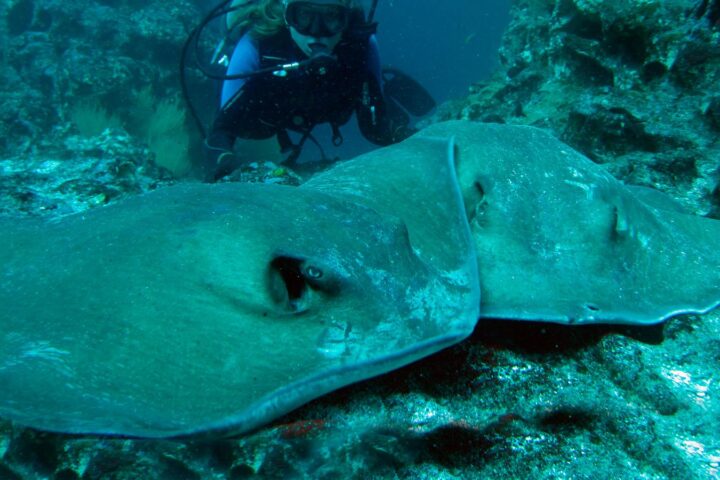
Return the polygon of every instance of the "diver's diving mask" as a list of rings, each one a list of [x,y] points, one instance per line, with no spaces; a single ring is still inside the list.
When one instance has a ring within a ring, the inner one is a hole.
[[[350,9],[344,6],[335,4],[321,4],[299,1],[301,2],[293,2],[288,4],[285,11],[285,20],[288,25],[296,30],[300,34],[312,37],[332,37],[342,32],[348,26],[350,14]]]

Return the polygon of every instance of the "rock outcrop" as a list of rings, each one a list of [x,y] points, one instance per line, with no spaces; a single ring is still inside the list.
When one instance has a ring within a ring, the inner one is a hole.
[[[650,186],[666,191],[697,213],[720,217],[720,191],[718,187],[720,150],[717,140],[720,130],[720,36],[718,2],[707,0],[695,3],[682,0],[660,1],[622,0],[610,3],[597,0],[518,0],[514,2],[512,19],[500,52],[501,67],[491,80],[474,85],[467,99],[444,110],[439,118],[463,118],[481,121],[525,124],[548,128],[557,136],[597,162],[604,163],[613,174],[629,183]]]

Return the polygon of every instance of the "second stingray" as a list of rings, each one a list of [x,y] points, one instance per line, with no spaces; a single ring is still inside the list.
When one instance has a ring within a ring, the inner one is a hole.
[[[681,213],[669,197],[656,190],[628,186],[614,178],[604,169],[545,131],[533,127],[454,122],[433,125],[421,132],[420,137],[455,137],[457,146],[457,170],[477,254],[482,296],[481,316],[567,323],[604,323],[653,324],[680,313],[703,313],[717,306],[720,300],[720,221]]]

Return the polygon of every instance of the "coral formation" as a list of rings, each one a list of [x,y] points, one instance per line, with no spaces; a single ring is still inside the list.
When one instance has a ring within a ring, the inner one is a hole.
[[[64,143],[68,124],[76,124],[85,135],[100,133],[105,127],[118,127],[120,122],[137,141],[148,143],[159,163],[178,173],[187,172],[191,131],[184,124],[184,106],[173,101],[179,96],[177,66],[182,44],[187,34],[187,25],[193,24],[200,14],[200,9],[187,0],[175,2],[170,6],[155,2],[138,2],[133,0],[64,2],[56,0],[8,0],[8,14],[1,31],[3,67],[0,71],[0,96],[4,99],[0,108],[0,156],[15,156],[22,152],[37,152],[39,144]],[[152,87],[159,110],[157,115],[172,114],[177,119],[175,124],[169,125],[166,118],[156,118],[154,134],[149,135],[146,124],[132,124],[133,93],[148,87]],[[180,138],[171,149],[166,138],[171,132]],[[158,128],[162,121],[167,130],[161,135]],[[88,127],[93,120],[97,125],[93,128]]]
[[[81,135],[89,137],[97,136],[107,129],[118,129],[122,128],[122,122],[118,117],[109,113],[98,101],[80,101],[70,110],[70,120],[77,128]]]
[[[173,183],[167,171],[159,169],[152,159],[151,153],[126,133],[116,130],[106,129],[101,133],[89,137],[65,133],[66,137],[61,143],[40,143],[35,146],[40,153],[36,155],[23,154],[5,157],[0,162],[0,213],[6,215],[63,215],[78,212],[152,190],[159,186]]]

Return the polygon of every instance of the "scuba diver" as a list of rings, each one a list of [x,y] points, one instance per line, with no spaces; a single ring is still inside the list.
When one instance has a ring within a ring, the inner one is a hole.
[[[402,98],[397,101],[384,96],[384,86],[391,86],[381,69],[378,48],[375,36],[376,24],[371,21],[376,2],[368,21],[356,0],[258,0],[230,10],[227,19],[229,26],[244,32],[233,50],[222,84],[220,106],[205,142],[205,163],[206,181],[215,182],[239,168],[243,163],[233,151],[235,139],[265,139],[276,135],[282,153],[287,155],[286,165],[292,166],[297,160],[303,145],[308,138],[315,141],[310,132],[318,124],[329,123],[333,133],[332,143],[337,146],[343,141],[339,128],[355,113],[362,135],[372,143],[383,146],[402,141],[416,131],[409,124],[409,115],[398,105]],[[427,113],[436,105],[427,92],[413,80],[395,70],[390,72],[390,82],[401,83],[395,90],[407,98],[408,84],[417,98],[407,110]],[[298,132],[302,137],[296,145],[292,141],[287,131]]]

